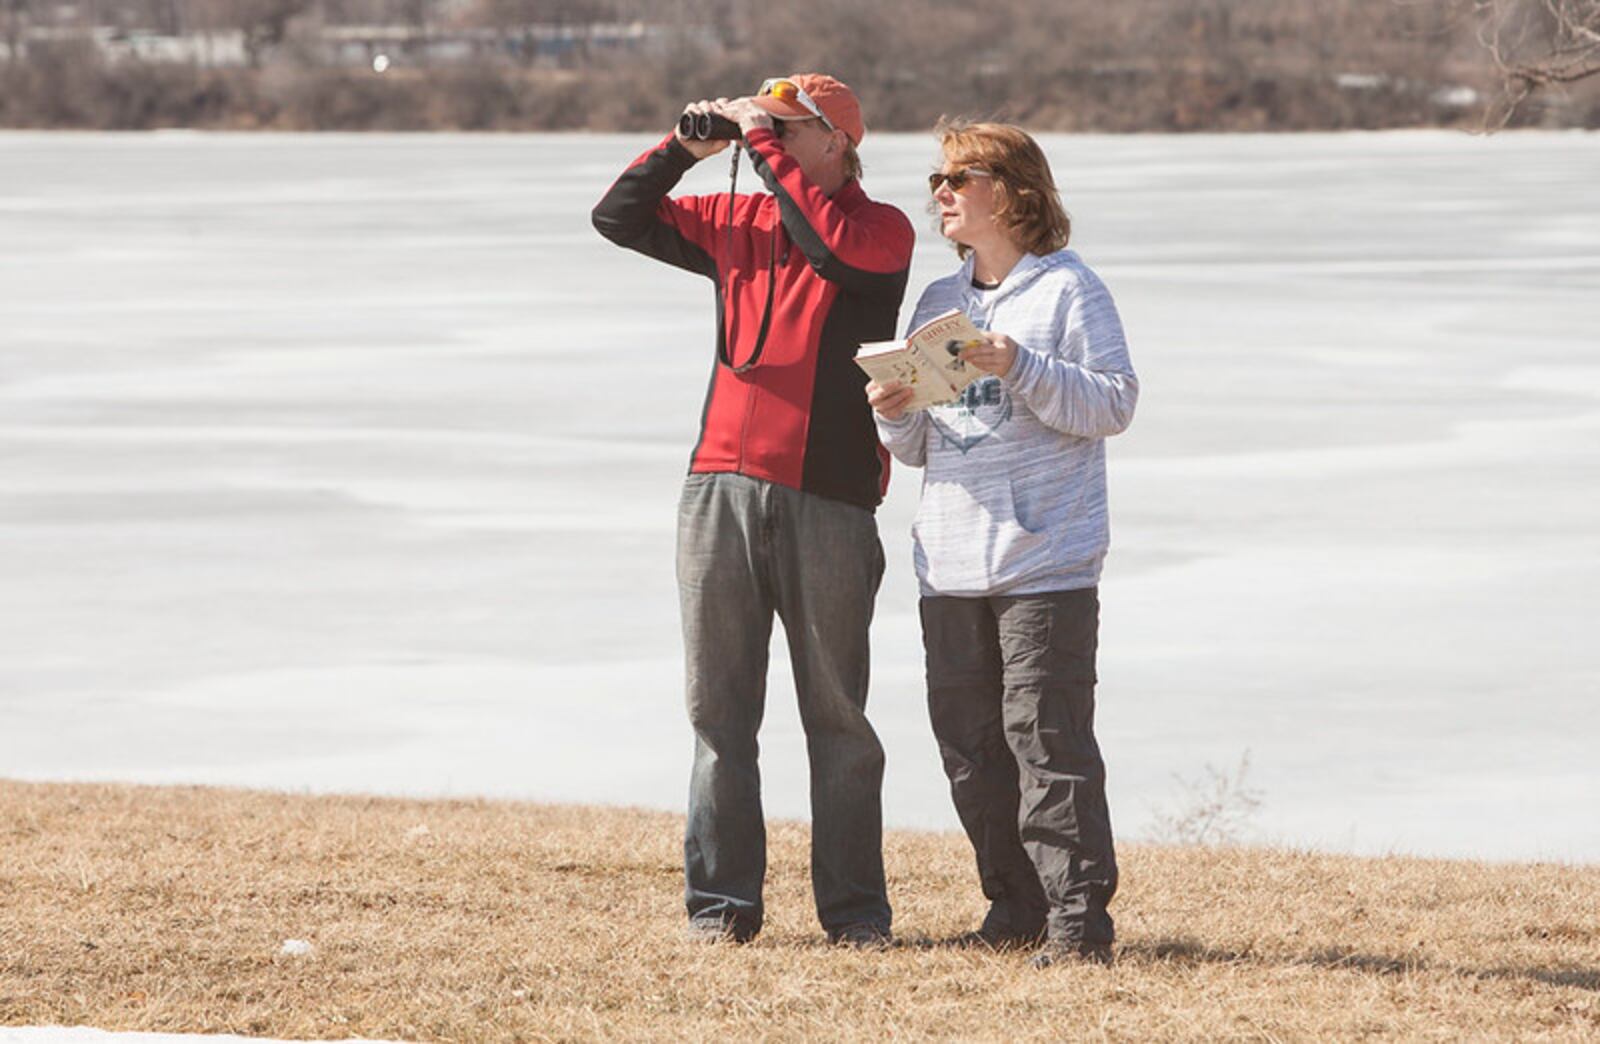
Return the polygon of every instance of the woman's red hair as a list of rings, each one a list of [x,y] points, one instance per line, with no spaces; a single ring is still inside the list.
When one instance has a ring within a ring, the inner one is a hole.
[[[1047,159],[1036,141],[1020,128],[1009,124],[942,118],[935,130],[947,162],[953,167],[966,166],[980,167],[993,174],[996,197],[995,220],[1021,249],[1036,255],[1049,254],[1066,247],[1070,238],[1070,219],[1061,202]],[[965,259],[972,247],[957,243],[958,254]]]

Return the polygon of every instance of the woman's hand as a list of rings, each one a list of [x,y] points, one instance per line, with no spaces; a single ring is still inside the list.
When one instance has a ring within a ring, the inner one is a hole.
[[[882,386],[875,381],[870,381],[866,386],[867,401],[876,412],[887,420],[898,421],[904,416],[906,407],[914,396],[914,389],[896,380]]]
[[[985,372],[1002,378],[1009,372],[1015,361],[1019,347],[1009,336],[992,332],[984,332],[984,343],[964,348],[961,352],[962,359]]]

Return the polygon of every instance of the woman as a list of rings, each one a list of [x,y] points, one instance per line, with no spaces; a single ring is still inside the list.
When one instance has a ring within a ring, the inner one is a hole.
[[[910,387],[867,385],[882,439],[898,460],[926,468],[921,503],[913,530],[931,716],[958,814],[975,849],[983,890],[992,903],[976,939],[997,947],[1045,943],[1033,961],[1041,967],[1064,960],[1110,961],[1114,926],[1106,908],[1118,884],[1101,757],[1093,732],[1099,576],[1108,541],[1103,440],[1131,422],[1138,390],[1115,305],[1100,280],[1067,245],[1070,229],[1044,153],[1026,132],[1004,124],[951,122],[938,127],[944,162],[929,179],[941,232],[954,243],[963,266],[925,290],[908,329],[958,307],[986,332],[986,342],[961,350],[964,361],[986,373],[956,403],[907,414]]]

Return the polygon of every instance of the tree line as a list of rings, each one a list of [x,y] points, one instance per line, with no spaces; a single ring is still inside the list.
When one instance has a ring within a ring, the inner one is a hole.
[[[749,0],[115,0],[0,0],[0,126],[136,130],[161,127],[375,130],[637,130],[666,128],[688,100],[747,92],[768,75],[813,69],[829,71],[855,86],[876,129],[923,130],[945,113],[1005,118],[1042,130],[1123,132],[1316,130],[1543,125],[1600,128],[1600,0],[1118,0],[880,0],[810,0],[805,4],[754,3]],[[115,45],[141,34],[176,39],[227,38],[234,61],[141,56]]]

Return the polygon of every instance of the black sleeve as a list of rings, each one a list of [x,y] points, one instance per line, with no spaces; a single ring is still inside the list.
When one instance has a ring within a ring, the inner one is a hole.
[[[609,241],[682,268],[712,277],[716,276],[714,199],[703,197],[669,199],[667,195],[697,160],[673,135],[634,161],[613,184],[591,213],[595,229]]]

